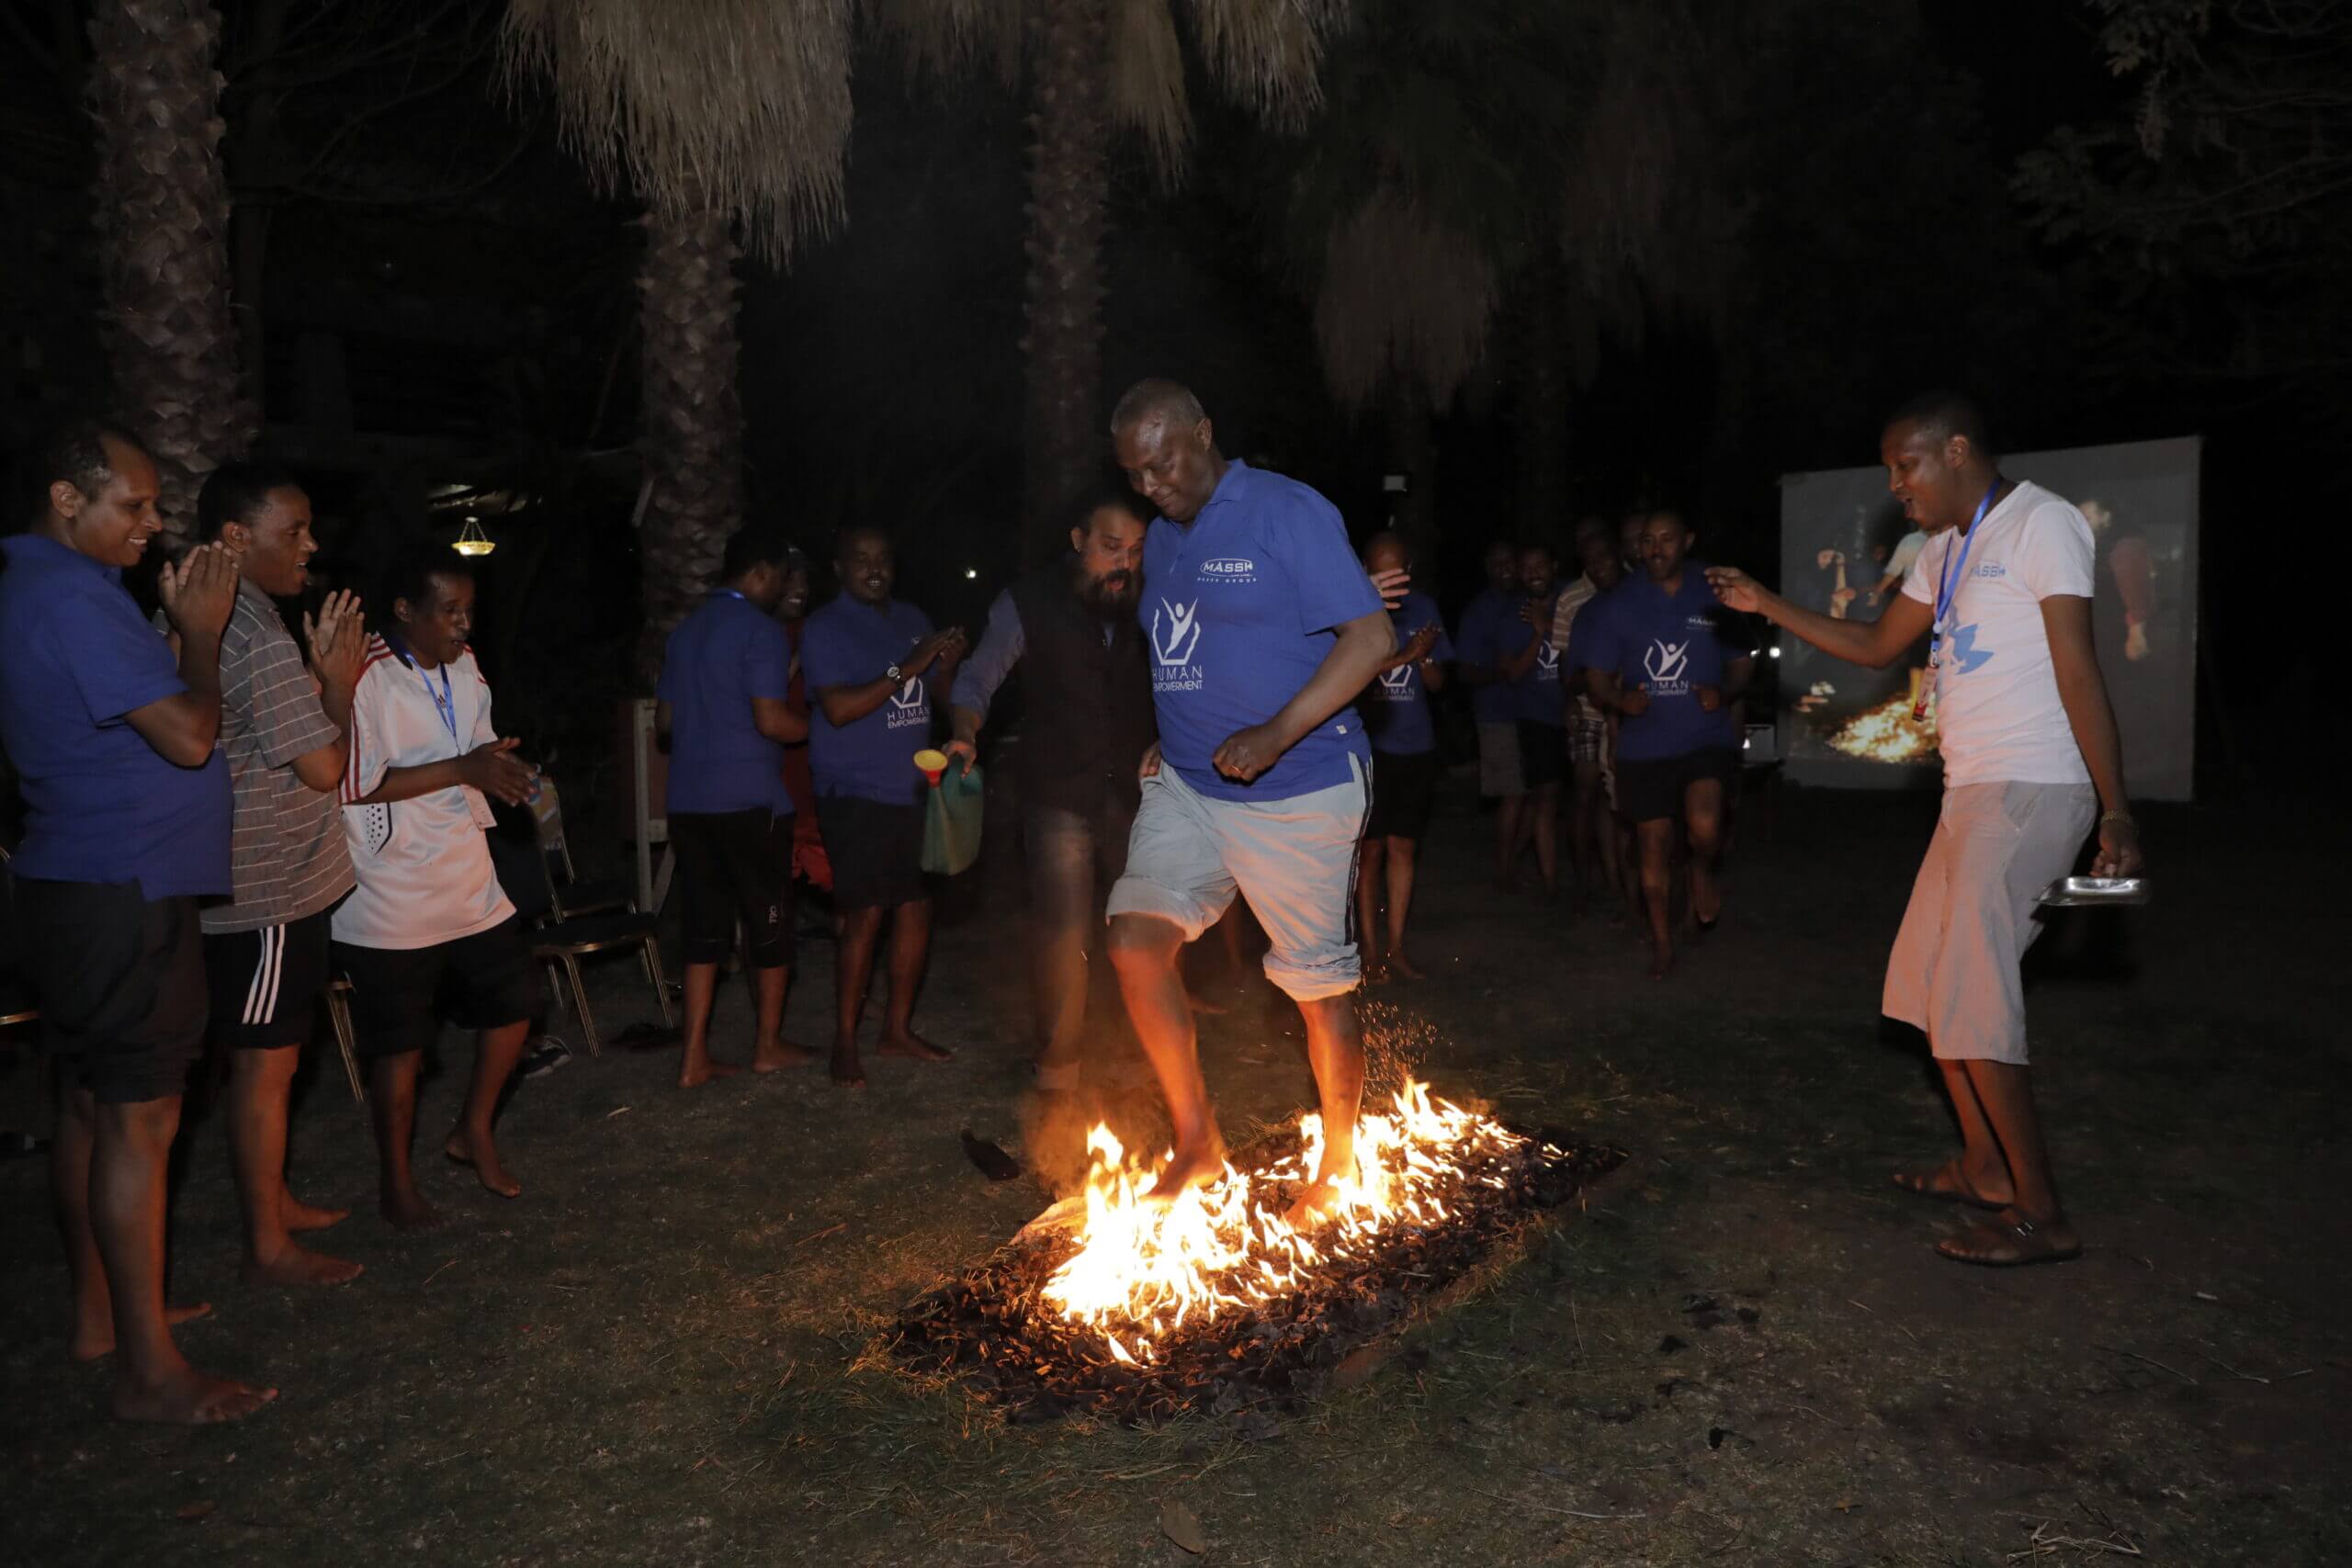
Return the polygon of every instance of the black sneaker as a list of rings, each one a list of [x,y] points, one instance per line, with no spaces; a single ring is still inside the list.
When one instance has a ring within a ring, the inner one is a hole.
[[[572,1054],[567,1044],[559,1038],[549,1035],[541,1035],[529,1043],[518,1064],[517,1076],[526,1078],[538,1077],[550,1073],[571,1059]]]

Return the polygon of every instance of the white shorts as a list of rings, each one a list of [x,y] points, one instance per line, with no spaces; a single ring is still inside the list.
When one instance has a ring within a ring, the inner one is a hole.
[[[1268,979],[1295,1000],[1312,1001],[1351,991],[1360,980],[1360,962],[1353,927],[1353,894],[1357,854],[1370,800],[1370,784],[1362,758],[1352,758],[1350,781],[1301,795],[1269,801],[1230,801],[1196,793],[1170,765],[1144,782],[1123,874],[1111,890],[1106,915],[1136,914],[1170,920],[1190,942],[1216,923],[1239,891],[1272,941],[1263,966]]]
[[[2037,901],[2050,883],[2071,873],[2096,818],[2097,793],[2090,784],[1987,783],[1948,789],[1890,958],[1883,996],[1884,1014],[1924,1030],[1939,1059],[1985,1059],[2019,1066],[2029,1061],[2019,961],[2041,931]]]

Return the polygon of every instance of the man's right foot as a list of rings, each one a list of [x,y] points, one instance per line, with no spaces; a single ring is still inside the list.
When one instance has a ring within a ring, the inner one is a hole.
[[[705,1055],[700,1059],[683,1063],[677,1083],[678,1087],[684,1089],[697,1087],[709,1082],[731,1077],[740,1074],[743,1069],[734,1064],[718,1061]]]
[[[397,1229],[403,1231],[415,1231],[436,1227],[444,1223],[444,1216],[419,1195],[413,1187],[405,1192],[383,1194],[379,1202],[379,1210],[384,1219]]]
[[[836,1045],[829,1061],[828,1075],[836,1086],[850,1089],[864,1089],[866,1085],[866,1079],[857,1050],[854,1045],[845,1048]]]
[[[1891,1178],[1899,1189],[1914,1195],[1954,1201],[1983,1209],[2000,1210],[2014,1201],[2014,1190],[2005,1177],[1979,1181],[1971,1178],[1957,1158],[1928,1170],[1898,1170]]]
[[[1160,1171],[1148,1198],[1153,1201],[1172,1202],[1185,1189],[1211,1184],[1223,1176],[1226,1161],[1226,1149],[1221,1138],[1213,1134],[1209,1142],[1198,1150],[1188,1151],[1179,1148]]]
[[[348,1217],[349,1210],[345,1208],[327,1209],[301,1202],[288,1192],[283,1199],[281,1205],[281,1222],[288,1232],[298,1234],[314,1232],[330,1228]]]
[[[1651,957],[1647,978],[1656,981],[1667,979],[1672,965],[1672,950],[1670,945],[1653,943],[1651,949]]]
[[[817,1059],[817,1053],[809,1048],[788,1042],[779,1041],[773,1045],[756,1047],[750,1066],[752,1073],[764,1074],[808,1065]]]
[[[1409,981],[1417,981],[1426,978],[1426,973],[1412,963],[1400,948],[1392,953],[1388,961],[1389,967],[1397,976]]]
[[[243,1419],[256,1413],[277,1396],[276,1388],[259,1388],[207,1374],[183,1362],[178,1371],[156,1382],[136,1382],[119,1375],[110,1401],[111,1413],[120,1419],[175,1425],[209,1425]]]
[[[110,1317],[89,1329],[77,1328],[69,1339],[69,1357],[76,1362],[87,1362],[100,1359],[114,1352],[116,1342],[112,1323]],[[166,1305],[165,1323],[170,1327],[209,1316],[213,1310],[209,1302],[177,1305]]]
[[[248,1256],[242,1265],[241,1275],[247,1283],[286,1286],[334,1285],[348,1283],[364,1272],[361,1264],[310,1250],[289,1242],[267,1261]]]

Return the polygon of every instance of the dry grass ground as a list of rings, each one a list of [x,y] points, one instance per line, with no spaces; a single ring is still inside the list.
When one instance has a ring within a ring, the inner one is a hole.
[[[335,1075],[314,1074],[299,1116],[298,1190],[364,1206],[331,1239],[368,1270],[353,1287],[307,1295],[241,1286],[218,1117],[198,1129],[175,1209],[175,1283],[217,1307],[184,1341],[206,1363],[280,1384],[279,1404],[244,1427],[196,1432],[123,1427],[98,1417],[104,1373],[62,1360],[62,1280],[38,1161],[0,1165],[8,1560],[31,1563],[1152,1563],[1186,1560],[1161,1529],[1170,1502],[1197,1517],[1210,1562],[1275,1564],[1998,1563],[2038,1560],[2272,1564],[2349,1562],[2345,1094],[2342,913],[2270,868],[2347,863],[2288,818],[2227,810],[2154,816],[2160,899],[2112,950],[2081,927],[2054,938],[2031,998],[2050,1134],[2090,1253],[2063,1269],[1971,1270],[1937,1259],[1928,1244],[1956,1215],[1894,1192],[1887,1170],[1942,1148],[1947,1131],[1916,1047],[1880,1038],[1877,972],[1928,820],[1924,800],[1789,801],[1772,842],[1747,824],[1726,922],[1666,988],[1647,984],[1625,927],[1487,893],[1482,820],[1442,819],[1418,926],[1432,980],[1381,994],[1435,1032],[1424,1068],[1442,1091],[1623,1144],[1643,1162],[1609,1207],[1566,1224],[1480,1297],[1415,1330],[1382,1373],[1254,1437],[1205,1418],[1144,1432],[1080,1422],[1012,1428],[955,1388],[914,1382],[871,1348],[900,1303],[1000,1243],[1044,1202],[1029,1183],[986,1184],[958,1149],[960,1126],[1016,1143],[1024,1022],[1017,924],[975,909],[943,932],[921,1019],[960,1056],[946,1068],[883,1062],[865,1095],[834,1092],[818,1072],[677,1092],[671,1055],[611,1052],[518,1089],[501,1132],[526,1195],[503,1203],[452,1169],[431,1176],[455,1223],[425,1238],[394,1235],[365,1207],[371,1170],[365,1128]],[[1233,1123],[1286,1114],[1308,1088],[1296,1045],[1252,1016],[1208,1027],[1210,1074]],[[793,1032],[821,1039],[831,953],[817,947],[791,1002]],[[603,980],[611,1024],[642,1009],[642,987],[619,971]],[[428,1087],[424,1126],[445,1123],[459,1087],[446,1071]]]

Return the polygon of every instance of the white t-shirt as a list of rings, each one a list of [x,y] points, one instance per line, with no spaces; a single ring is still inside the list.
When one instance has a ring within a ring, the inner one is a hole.
[[[1905,534],[1894,547],[1890,558],[1886,575],[1907,575],[1918,558],[1928,541],[1928,535],[1916,530]]]
[[[2095,543],[2088,523],[2074,504],[2031,482],[2021,482],[1975,528],[1952,599],[1934,671],[1939,730],[1947,787],[1990,782],[2081,784],[2090,779],[2058,693],[2040,601],[2056,595],[2091,597]],[[1933,535],[1904,581],[1902,593],[1934,609],[1940,572],[1964,542],[1959,528]]]
[[[332,934],[336,941],[367,947],[406,951],[451,942],[495,927],[516,912],[497,880],[484,830],[494,822],[487,800],[469,786],[454,786],[397,802],[359,804],[382,783],[388,770],[452,759],[495,739],[491,692],[469,649],[447,666],[426,673],[379,637],[372,639],[353,698],[350,757],[342,792],[343,818],[358,886],[332,916]]]

